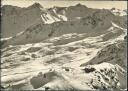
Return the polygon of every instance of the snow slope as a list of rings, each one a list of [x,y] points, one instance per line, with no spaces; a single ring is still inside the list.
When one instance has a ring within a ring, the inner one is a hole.
[[[37,3],[27,8],[22,8],[25,10],[22,11],[22,9],[17,7],[19,12],[22,12],[32,10],[42,14],[31,16],[31,20],[35,21],[35,19],[40,17],[39,21],[35,22],[30,26],[27,24],[27,27],[21,31],[22,30],[17,30],[17,33],[10,37],[5,38],[1,40],[2,45],[1,52],[1,87],[2,87],[8,90],[12,90],[16,89],[21,90],[82,90],[93,90],[97,89],[104,90],[108,89],[111,90],[115,89],[117,90],[122,89],[126,89],[127,84],[126,82],[127,68],[126,70],[127,65],[126,58],[126,39],[127,41],[126,17],[122,16],[117,16],[113,14],[110,10],[104,9],[92,9],[87,7],[83,5],[78,4],[74,6],[66,7],[58,7],[56,6],[52,8],[46,9],[42,7]],[[10,12],[3,11],[7,14]],[[11,6],[5,6],[8,7],[13,7]],[[33,17],[36,16],[36,18]]]
[[[119,53],[118,57],[121,57],[120,62],[121,60],[121,65],[116,61],[117,57],[113,59],[115,60],[111,60],[111,62],[106,63],[104,62],[108,62],[103,60],[98,64],[95,62],[101,61],[97,59],[93,60],[95,58],[100,54],[98,53],[102,53],[102,50],[106,50],[106,47],[109,46],[113,45],[113,43],[120,43],[119,41],[125,40],[120,36],[106,41],[101,41],[103,40],[101,36],[84,38],[80,38],[79,40],[74,39],[76,40],[70,41],[76,37],[76,38],[83,37],[84,34],[66,34],[62,36],[49,39],[44,42],[36,43],[29,43],[31,44],[9,46],[2,49],[2,66],[1,64],[2,72],[2,79],[1,77],[2,84],[5,88],[10,89],[23,89],[21,90],[30,89],[47,89],[48,87],[53,90],[62,89],[66,90],[69,89],[81,90],[92,89],[98,89],[113,88],[124,89],[126,86],[125,82],[124,84],[126,74],[126,70],[122,66],[126,64],[124,62],[123,64],[124,57],[123,60],[121,55],[125,55],[117,51],[117,52],[114,53]],[[90,67],[94,68],[97,70],[88,73],[88,72],[83,73],[83,69],[90,69]],[[37,74],[42,72],[42,75],[45,73],[46,74],[52,74],[46,78],[41,78],[45,76],[38,76],[40,77],[38,78]],[[92,59],[94,63],[89,66],[88,65],[86,66],[82,64],[84,64],[90,62],[92,62]],[[110,54],[111,56],[116,55],[114,54],[111,55],[108,50],[107,52],[102,54]],[[108,70],[108,73],[102,73],[107,71],[105,71],[101,72],[102,68],[104,70]],[[111,70],[115,72],[110,75],[106,75],[111,72]],[[40,83],[37,83],[37,87],[33,84],[37,82],[39,82],[39,80],[40,80]],[[49,73],[49,70],[53,70],[57,71],[57,73],[53,71]],[[35,77],[34,83],[32,82],[30,81]],[[119,50],[123,53],[124,48],[123,50]],[[116,75],[115,78],[113,78],[113,75]],[[59,41],[59,40],[64,42],[56,42]],[[69,40],[67,41],[62,41],[64,40]],[[119,47],[122,46],[123,49],[123,47],[121,44]],[[83,66],[81,68],[80,65],[82,65]],[[106,80],[107,78],[111,80]],[[43,79],[45,80],[41,80],[39,79]],[[109,55],[108,56],[105,57],[109,57]]]

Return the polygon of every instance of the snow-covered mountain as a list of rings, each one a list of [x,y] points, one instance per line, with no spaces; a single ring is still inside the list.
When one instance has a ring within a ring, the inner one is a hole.
[[[110,11],[114,14],[120,16],[128,15],[127,14],[127,10],[126,9],[122,10],[114,8],[113,7]]]
[[[73,6],[65,7],[61,7],[43,8],[40,4],[36,3],[26,8],[22,8],[15,6],[6,5],[2,7],[2,37],[3,37],[1,41],[2,45],[1,54],[1,68],[2,72],[1,77],[1,87],[11,90],[17,89],[24,90],[49,90],[47,89],[56,90],[90,90],[99,89],[103,90],[108,89],[126,89],[126,77],[127,71],[126,69],[127,65],[126,56],[126,52],[127,28],[127,19],[126,15],[121,16],[114,14],[112,10],[106,9],[92,9],[80,4]]]
[[[116,20],[115,17],[111,11],[113,10],[99,9],[95,9],[89,8],[83,5],[79,4],[75,5],[76,6],[64,7],[56,7],[56,6],[52,8],[44,8],[38,3],[36,3],[26,8],[21,8],[16,6],[6,5],[1,8],[2,16],[2,29],[1,33],[3,39],[4,38],[15,36],[16,34],[21,32],[34,25],[42,23],[43,24],[49,24],[60,21],[70,21],[80,19],[84,17],[93,16],[93,15],[99,18],[102,17],[100,18],[112,19],[113,21],[113,16],[115,21],[120,23],[120,18],[122,17],[116,16],[117,18]],[[124,23],[122,26],[124,27]]]
[[[77,6],[63,7],[55,7],[48,9],[42,9],[43,13],[41,14],[41,18],[43,22],[37,22],[19,33],[15,34],[15,35],[8,39],[7,43],[3,43],[6,45],[20,44],[33,43],[42,41],[50,37],[56,37],[64,34],[71,33],[85,33],[87,34],[86,37],[91,37],[100,35],[108,32],[107,30],[113,26],[112,22],[113,23],[122,28],[126,28],[127,24],[127,22],[126,17],[122,16],[117,16],[112,13],[109,10],[105,9],[91,9],[86,7],[86,6],[79,4],[75,5]],[[37,4],[35,4],[29,7],[30,8],[34,6],[36,5],[40,6]],[[63,20],[62,17],[60,20],[59,16],[63,16]],[[79,12],[80,10],[81,12],[81,13]],[[110,34],[109,32],[108,36]],[[75,12],[78,11],[77,13]],[[124,32],[126,32],[125,30]],[[6,33],[8,33],[7,31]],[[120,32],[119,34],[121,34]],[[66,13],[63,13],[64,12]],[[19,29],[18,30],[19,32]]]

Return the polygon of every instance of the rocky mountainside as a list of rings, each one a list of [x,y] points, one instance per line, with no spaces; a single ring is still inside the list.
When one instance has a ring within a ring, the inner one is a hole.
[[[59,21],[70,21],[79,19],[91,16],[96,18],[102,21],[102,19],[110,20],[114,21],[118,24],[126,28],[126,24],[123,22],[121,22],[123,16],[114,16],[112,10],[100,9],[95,9],[89,8],[83,5],[79,4],[75,5],[76,6],[64,7],[56,7],[56,6],[52,8],[48,8],[48,9],[42,7],[39,3],[36,3],[26,8],[21,8],[16,6],[6,5],[1,8],[2,16],[2,29],[1,33],[3,39],[4,38],[15,36],[16,34],[26,30],[30,27],[37,24],[48,24]]]
[[[127,69],[127,62],[126,55],[127,57],[126,52],[126,48],[127,44],[126,46],[126,40],[125,42],[123,41],[118,41],[118,42],[107,46],[97,53],[97,56],[96,56],[88,62],[85,64],[83,65],[88,65],[89,64],[94,65],[95,64],[99,64],[103,62],[107,62],[113,64],[117,64],[121,66],[123,68]]]
[[[11,37],[18,33],[23,31],[30,26],[36,23],[41,22],[42,22],[40,18],[41,13],[40,6],[37,4],[35,4],[27,8],[22,8],[15,6],[6,5],[1,8],[2,16],[2,24],[1,28],[2,28],[1,34],[3,38]]]
[[[74,5],[76,6],[63,7],[43,8],[40,4],[36,3],[26,8],[22,8],[15,6],[6,5],[2,7],[2,37],[3,37],[1,41],[2,45],[1,52],[1,89],[13,90],[17,89],[24,90],[93,90],[97,89],[104,90],[113,90],[126,89],[127,63],[126,49],[127,31],[127,20],[126,15],[121,16],[113,13],[113,11],[108,9],[92,9],[80,4]]]

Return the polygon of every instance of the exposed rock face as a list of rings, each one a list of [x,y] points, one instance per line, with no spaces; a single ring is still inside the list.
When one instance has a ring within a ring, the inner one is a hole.
[[[14,6],[6,5],[7,6],[3,6],[2,9],[2,17],[1,19],[2,23],[2,27],[1,25],[2,29],[1,34],[3,38],[11,37],[17,34],[18,33],[22,32],[23,31],[27,28],[36,23],[41,22],[42,22],[40,17],[41,13],[41,11],[39,7],[35,5],[34,5],[31,7],[26,8],[22,8]]]
[[[126,56],[126,42],[124,41],[120,41],[118,42],[107,46],[97,53],[97,56],[96,56],[88,62],[82,65],[92,64],[90,65],[99,64],[103,62],[106,62],[114,64],[117,64],[126,69],[127,69],[127,65],[126,58],[127,54]]]
[[[26,8],[22,8],[15,6],[7,5],[3,6],[1,10],[2,14],[2,29],[1,34],[2,32],[2,37],[5,38],[14,36],[18,33],[22,32],[28,28],[36,24],[41,24],[39,23],[47,24],[60,21],[70,21],[79,19],[85,17],[92,16],[94,19],[94,17],[100,20],[106,19],[105,20],[105,21],[109,20],[113,21],[119,25],[126,28],[127,22],[123,23],[122,19],[125,20],[126,20],[126,17],[124,16],[115,16],[111,11],[106,9],[102,10],[98,9],[92,9],[80,4],[75,5],[77,6],[63,7],[57,7],[46,9],[42,7],[39,3],[38,3],[33,4],[33,5]]]

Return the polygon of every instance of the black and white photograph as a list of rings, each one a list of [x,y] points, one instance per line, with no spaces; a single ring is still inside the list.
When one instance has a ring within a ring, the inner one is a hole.
[[[123,91],[127,90],[127,1],[122,1],[112,0],[108,1],[100,0],[101,1],[93,0],[1,0],[1,21],[0,40],[1,68],[0,72],[1,74],[1,82],[0,87],[1,91],[7,90],[11,91],[30,90],[40,90],[44,91],[53,90],[76,91],[97,90],[101,91],[105,90],[118,91],[122,90]]]

